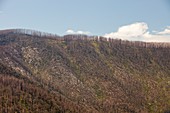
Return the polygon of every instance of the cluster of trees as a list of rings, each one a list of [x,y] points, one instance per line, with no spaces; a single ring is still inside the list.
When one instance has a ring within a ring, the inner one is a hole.
[[[68,112],[77,113],[84,112],[82,111],[87,112],[87,110],[82,106],[77,105],[60,95],[53,93],[49,92],[48,90],[44,90],[44,89],[35,85],[14,77],[6,76],[8,75],[2,75],[1,73],[0,78],[0,112],[3,113],[9,113],[15,112],[19,113],[21,112],[26,113],[24,112],[34,113],[38,112],[42,113],[43,112],[58,113],[62,112],[63,113]]]
[[[44,87],[33,82],[19,74],[12,69],[2,64],[0,64],[0,112],[3,113],[10,113],[15,112],[19,113],[23,112],[23,113],[27,112],[32,113],[40,112],[40,113],[44,112],[57,113],[63,113],[67,112],[72,113],[89,112],[88,111],[84,106],[74,103],[62,95],[56,92],[55,93],[50,91]],[[16,75],[17,73],[17,77]]]
[[[125,41],[117,39],[107,39],[103,37],[80,35],[66,35],[62,37],[45,34],[36,31],[24,30],[16,30],[16,32],[4,34],[0,34],[0,42],[5,41],[7,43],[1,45],[4,49],[9,60],[17,65],[27,72],[29,71],[31,75],[25,78],[10,67],[0,63],[0,86],[2,87],[0,91],[0,112],[22,111],[37,112],[37,111],[56,112],[130,112],[154,112],[158,109],[160,113],[166,110],[170,107],[169,100],[170,96],[168,90],[169,86],[170,64],[170,44],[166,43],[155,43],[137,42]],[[27,82],[29,81],[35,81],[33,82]],[[2,54],[0,54],[1,59]]]
[[[13,32],[19,34],[23,34],[35,36],[44,37],[56,37],[57,35],[51,33],[43,32],[38,31],[29,29],[14,29]]]
[[[109,45],[113,44],[126,45],[132,46],[143,47],[147,48],[148,47],[153,47],[158,48],[163,47],[165,48],[170,47],[170,44],[168,43],[162,43],[164,42],[160,43],[149,42],[133,41],[123,40],[119,39],[107,38],[100,36],[95,36],[79,35],[67,35],[63,37],[65,39],[62,39],[66,41],[81,40],[85,40],[103,42],[109,42]]]
[[[66,35],[62,37],[59,36],[55,34],[43,32],[38,31],[34,30],[26,29],[12,29],[10,30],[6,30],[0,31],[1,36],[3,34],[9,34],[13,33],[20,34],[30,35],[36,37],[50,38],[50,39],[63,41],[64,39],[64,41],[83,40],[89,40],[102,42],[106,42],[106,41],[112,44],[117,44],[134,46],[147,47],[157,47],[155,48],[164,47],[170,47],[170,44],[168,43],[159,43],[149,42],[133,41],[122,40],[120,39],[107,38],[100,36],[89,36],[81,34],[77,35]]]

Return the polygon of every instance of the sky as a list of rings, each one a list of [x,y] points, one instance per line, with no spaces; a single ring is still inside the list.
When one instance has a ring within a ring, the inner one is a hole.
[[[165,42],[170,42],[170,0],[0,0],[0,29],[22,28],[27,29],[31,29],[60,35],[71,34],[77,34],[98,35],[103,36],[107,38],[118,38],[128,40],[142,41]]]

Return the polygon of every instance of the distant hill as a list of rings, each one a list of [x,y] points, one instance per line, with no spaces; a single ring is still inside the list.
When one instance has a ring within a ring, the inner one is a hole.
[[[45,113],[47,112],[54,113],[110,113],[164,113],[170,111],[170,43],[153,43],[139,42],[125,41],[117,39],[107,39],[103,37],[80,35],[72,35],[60,36],[32,30],[16,29],[12,29],[10,30],[6,30],[0,31],[0,107],[0,111],[3,113],[14,112]]]

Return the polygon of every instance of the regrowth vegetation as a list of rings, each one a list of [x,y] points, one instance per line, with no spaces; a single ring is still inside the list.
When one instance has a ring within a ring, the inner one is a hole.
[[[103,113],[121,113],[125,112],[134,113],[146,112],[155,113],[162,113],[170,111],[170,43],[154,43],[136,42],[124,41],[116,39],[108,39],[101,37],[81,35],[67,35],[62,37],[55,35],[29,30],[6,30],[4,31],[0,31],[0,69],[0,110],[5,113],[8,112],[49,112],[53,113],[57,112],[88,113],[86,112]]]

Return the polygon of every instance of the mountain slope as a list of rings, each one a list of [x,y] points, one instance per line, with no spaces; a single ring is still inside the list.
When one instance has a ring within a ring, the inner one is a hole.
[[[33,87],[38,90],[39,93],[45,90],[47,97],[43,101],[47,101],[48,95],[51,99],[63,97],[66,101],[63,101],[63,104],[59,104],[53,107],[59,106],[57,109],[61,111],[67,109],[67,112],[99,112],[103,113],[116,112],[137,112],[164,112],[170,110],[170,44],[166,43],[155,43],[133,42],[111,39],[107,40],[101,37],[90,37],[83,35],[67,35],[63,37],[34,31],[20,30],[9,30],[0,32],[0,54],[1,78],[6,77],[3,75],[13,75],[4,78],[7,82],[14,79],[14,83],[20,81],[28,82],[32,86],[26,85],[27,90]],[[26,90],[25,94],[22,94],[22,89],[18,89],[21,95],[25,95],[29,94]],[[59,100],[55,100],[54,103],[59,103]],[[14,86],[9,84],[8,84],[11,89]],[[36,100],[41,103],[42,99]],[[8,69],[7,72],[3,69]],[[26,103],[28,100],[24,99]],[[7,73],[9,69],[10,73]],[[3,84],[2,80],[0,84]]]

